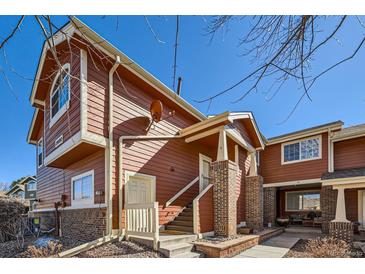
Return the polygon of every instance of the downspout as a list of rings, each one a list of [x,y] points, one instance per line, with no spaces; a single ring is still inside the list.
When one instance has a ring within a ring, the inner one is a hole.
[[[148,136],[142,135],[140,136],[120,136],[119,141],[119,167],[118,165],[119,173],[119,235],[122,236],[126,233],[125,232],[123,228],[122,230],[122,220],[123,200],[123,184],[124,180],[123,175],[123,142],[126,140],[162,140],[175,139],[184,138],[178,135],[166,135]]]
[[[107,158],[107,185],[106,189],[107,207],[107,234],[110,235],[112,234],[112,229],[113,211],[112,204],[113,206],[112,199],[112,189],[113,185],[112,176],[112,172],[113,138],[113,95],[114,91],[113,86],[113,77],[114,73],[121,62],[119,56],[116,56],[115,62],[109,72],[109,107],[108,105],[109,110],[108,135]]]

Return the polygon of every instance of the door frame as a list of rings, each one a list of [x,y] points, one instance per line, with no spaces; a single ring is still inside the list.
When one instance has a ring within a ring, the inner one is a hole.
[[[151,182],[152,186],[151,194],[153,202],[156,202],[156,176],[146,174],[135,172],[129,171],[125,171],[125,175],[124,196],[124,205],[126,205],[128,200],[127,196],[128,192],[128,183],[130,179],[130,177],[138,177],[149,180]]]
[[[203,154],[199,153],[199,192],[200,194],[203,190],[203,183],[202,179],[203,173],[203,160],[205,160],[209,162],[210,162],[210,164],[212,163],[212,159],[209,157]]]

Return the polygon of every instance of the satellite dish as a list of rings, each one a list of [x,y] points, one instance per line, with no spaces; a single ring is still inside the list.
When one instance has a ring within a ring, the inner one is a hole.
[[[153,121],[156,122],[157,122],[161,121],[163,110],[163,106],[161,101],[159,100],[154,100],[151,104],[150,109],[150,113]]]

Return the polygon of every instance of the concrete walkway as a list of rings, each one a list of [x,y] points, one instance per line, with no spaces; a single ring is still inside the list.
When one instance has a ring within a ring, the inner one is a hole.
[[[300,238],[284,233],[276,237],[270,239],[245,251],[234,257],[237,258],[282,258],[290,249],[290,248],[294,246]]]

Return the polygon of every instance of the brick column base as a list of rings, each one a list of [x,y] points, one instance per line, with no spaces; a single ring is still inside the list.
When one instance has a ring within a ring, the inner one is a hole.
[[[231,236],[236,235],[237,231],[236,225],[237,223],[237,210],[236,179],[237,165],[233,162],[227,160],[225,161],[213,162],[211,165],[211,175],[213,186],[214,217],[214,231],[216,236],[220,236],[227,237]]]
[[[322,186],[320,196],[320,205],[322,217],[322,232],[328,234],[329,232],[329,227],[330,221],[335,219],[336,206],[337,200],[337,191],[332,189],[332,186]]]
[[[353,224],[350,222],[335,222],[333,221],[329,223],[329,235],[336,238],[349,242],[352,241],[353,237]]]
[[[263,208],[264,214],[264,218],[263,222],[266,227],[270,222],[273,227],[275,225],[276,221],[276,188],[272,187],[269,188],[264,188],[263,191],[264,198],[263,199],[263,204],[264,202]]]
[[[246,207],[246,222],[247,226],[252,228],[256,230],[263,230],[263,178],[260,176],[247,176],[245,182]]]

